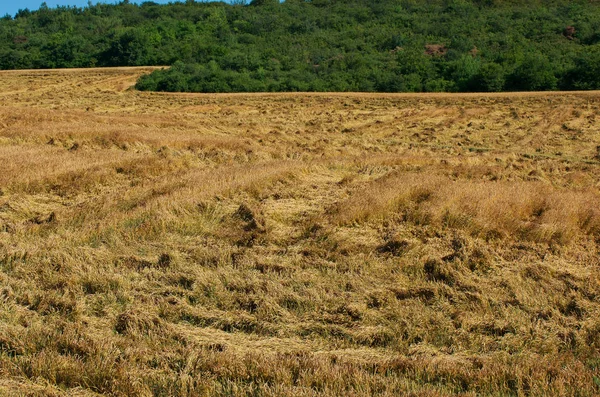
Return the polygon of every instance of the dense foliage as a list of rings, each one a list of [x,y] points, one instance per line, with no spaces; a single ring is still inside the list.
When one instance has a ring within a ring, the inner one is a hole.
[[[214,92],[251,91],[382,91],[387,92],[600,89],[600,4],[592,1],[532,0],[524,2],[492,0],[290,0],[280,3],[276,0],[254,0],[249,4],[204,3],[190,1],[162,6],[149,1],[137,6],[126,1],[114,5],[98,4],[83,8],[67,7],[49,8],[43,4],[38,11],[21,10],[14,18],[7,15],[0,22],[0,69],[152,65],[173,65],[171,69],[160,70],[139,80],[137,89],[147,90]]]

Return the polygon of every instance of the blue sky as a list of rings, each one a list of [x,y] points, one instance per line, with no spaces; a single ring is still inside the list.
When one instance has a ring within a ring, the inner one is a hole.
[[[18,10],[27,8],[30,10],[38,10],[43,1],[44,0],[0,0],[0,17],[7,14],[14,16]],[[49,7],[64,6],[75,6],[82,7],[88,5],[88,0],[46,0],[46,2]],[[106,0],[102,1],[96,0],[91,0],[94,4],[101,2],[112,4],[120,2],[119,0]],[[156,3],[165,4],[171,2],[175,2],[175,0],[152,0]],[[130,0],[131,2],[140,3],[146,0]]]

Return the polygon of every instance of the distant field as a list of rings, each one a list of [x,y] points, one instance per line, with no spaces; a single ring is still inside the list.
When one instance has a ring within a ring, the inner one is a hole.
[[[128,89],[147,68],[0,72],[0,395],[97,396],[215,396],[364,396],[368,395],[463,396],[594,396],[600,391],[600,93],[388,95],[364,94],[249,94],[216,95],[141,93]]]

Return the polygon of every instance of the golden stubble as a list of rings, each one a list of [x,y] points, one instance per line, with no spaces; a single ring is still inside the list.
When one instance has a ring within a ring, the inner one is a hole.
[[[130,89],[137,77],[153,68],[0,72],[0,395],[408,395],[595,395],[600,383],[599,263],[600,97],[599,93],[423,94],[189,94],[143,93]]]

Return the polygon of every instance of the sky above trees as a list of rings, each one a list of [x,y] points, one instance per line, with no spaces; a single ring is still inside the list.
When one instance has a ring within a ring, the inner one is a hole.
[[[43,2],[43,0],[20,0],[16,1],[12,0],[0,0],[0,16],[8,14],[13,16],[21,9],[37,10]],[[46,0],[47,7],[66,6],[72,6],[83,7],[88,5],[88,0]],[[118,3],[120,0],[105,0],[101,1],[97,0],[92,0],[93,5],[100,2],[111,4]],[[156,3],[165,4],[176,1],[178,0],[151,0]],[[133,3],[141,3],[147,0],[129,0]]]

